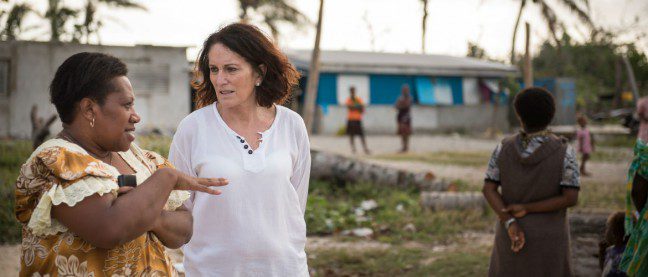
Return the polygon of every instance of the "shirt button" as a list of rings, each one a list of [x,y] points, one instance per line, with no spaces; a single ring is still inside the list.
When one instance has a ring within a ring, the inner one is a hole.
[[[242,143],[246,142],[242,139],[239,141]]]
[[[252,150],[248,150],[248,154],[252,154],[254,152]]]
[[[244,145],[244,149],[248,149],[250,147],[248,145]]]

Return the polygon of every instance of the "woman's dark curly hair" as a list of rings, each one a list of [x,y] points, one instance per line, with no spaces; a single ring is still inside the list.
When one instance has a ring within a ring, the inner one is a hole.
[[[84,98],[90,98],[102,105],[108,93],[115,90],[112,81],[115,77],[126,76],[128,72],[127,66],[119,59],[110,55],[99,53],[83,52],[72,55],[59,66],[50,85],[50,102],[55,105],[58,115],[63,123],[71,123],[74,118],[76,110],[76,104]]]
[[[297,85],[300,75],[284,54],[255,26],[241,23],[233,23],[210,35],[205,41],[197,59],[194,71],[195,77],[193,85],[196,90],[195,100],[197,108],[202,108],[217,101],[217,95],[214,87],[210,80],[210,74],[208,54],[213,45],[220,43],[246,60],[263,78],[260,86],[256,88],[255,98],[258,104],[263,107],[270,107],[274,104],[283,104],[289,97],[293,88]],[[265,75],[260,70],[259,65],[264,65],[266,69]]]
[[[515,111],[522,122],[527,131],[538,131],[547,127],[553,119],[556,110],[554,98],[550,92],[543,88],[539,87],[529,87],[519,92],[514,99],[514,105]]]

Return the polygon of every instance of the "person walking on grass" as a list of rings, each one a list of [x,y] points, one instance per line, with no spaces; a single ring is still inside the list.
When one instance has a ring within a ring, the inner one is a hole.
[[[542,88],[533,87],[522,90],[515,98],[514,104],[515,111],[523,129],[520,133],[506,138],[496,147],[489,162],[483,189],[483,193],[490,206],[498,216],[494,246],[490,260],[489,276],[573,276],[570,258],[570,239],[566,208],[576,205],[580,186],[578,166],[574,149],[563,140],[550,132],[547,128],[555,113],[555,101],[549,92]]]
[[[410,94],[410,87],[406,84],[402,86],[401,93],[395,104],[395,108],[397,109],[397,124],[398,126],[397,133],[401,138],[402,147],[400,152],[404,153],[409,150],[409,138],[412,133],[411,120],[411,108],[413,100]]]
[[[347,99],[345,103],[348,110],[347,121],[346,133],[349,135],[352,152],[356,154],[356,150],[354,142],[354,137],[359,135],[365,154],[369,155],[370,152],[367,146],[363,128],[362,125],[362,119],[364,111],[364,104],[361,98],[356,95],[355,87],[351,86],[350,89],[350,95]]]

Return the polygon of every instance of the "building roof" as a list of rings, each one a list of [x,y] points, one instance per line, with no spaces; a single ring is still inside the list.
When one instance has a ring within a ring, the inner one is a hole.
[[[320,56],[320,71],[324,73],[347,73],[417,75],[451,76],[496,77],[500,77],[518,73],[514,66],[472,58],[441,55],[408,54],[394,53],[343,51],[321,51]],[[311,50],[286,50],[285,52],[293,64],[298,68],[305,71],[309,68],[311,56]]]

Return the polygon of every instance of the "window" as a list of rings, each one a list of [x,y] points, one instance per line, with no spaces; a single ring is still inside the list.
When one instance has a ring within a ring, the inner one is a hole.
[[[9,72],[9,68],[10,62],[7,60],[0,60],[0,95],[8,95],[9,87],[9,76],[10,76]]]

